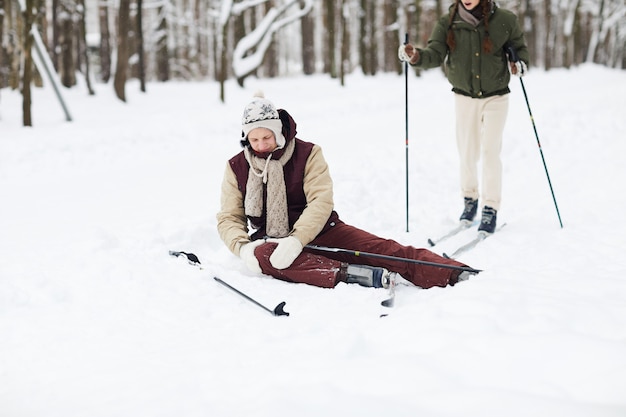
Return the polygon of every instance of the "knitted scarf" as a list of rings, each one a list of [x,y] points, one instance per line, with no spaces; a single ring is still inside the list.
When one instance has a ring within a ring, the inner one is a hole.
[[[263,212],[263,186],[267,185],[266,234],[271,237],[286,237],[289,232],[288,211],[286,189],[284,178],[283,167],[292,157],[295,146],[295,140],[289,140],[282,156],[277,160],[272,160],[273,153],[265,159],[256,156],[248,147],[244,147],[244,155],[250,166],[246,189],[246,194],[244,204],[245,214],[252,217],[260,217]]]
[[[480,4],[471,11],[469,11],[462,6],[458,8],[458,13],[460,18],[466,22],[471,24],[476,27],[481,21],[485,17],[483,11],[482,5]],[[493,10],[493,2],[489,1],[487,6],[491,12]]]

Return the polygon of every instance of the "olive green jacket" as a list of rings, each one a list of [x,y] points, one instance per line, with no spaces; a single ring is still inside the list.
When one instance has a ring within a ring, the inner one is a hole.
[[[498,7],[494,5],[489,21],[489,35],[493,44],[492,52],[488,53],[484,52],[482,48],[486,30],[483,19],[476,28],[460,18],[457,13],[452,22],[456,45],[454,50],[450,51],[446,43],[450,12],[439,19],[432,32],[426,48],[418,49],[420,56],[415,66],[426,69],[437,67],[445,62],[445,72],[454,92],[475,98],[481,98],[509,93],[508,85],[510,80],[509,65],[505,50],[507,44],[513,45],[520,58],[527,66],[529,61],[529,55],[524,36],[516,15],[509,11]]]

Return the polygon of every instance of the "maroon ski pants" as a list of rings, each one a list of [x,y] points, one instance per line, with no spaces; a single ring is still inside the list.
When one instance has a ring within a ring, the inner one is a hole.
[[[321,287],[332,288],[336,286],[341,263],[358,264],[382,267],[399,274],[405,279],[422,288],[429,288],[435,286],[446,287],[453,275],[458,275],[459,271],[451,269],[407,262],[355,255],[350,253],[322,252],[305,248],[288,268],[280,270],[273,267],[268,259],[278,244],[269,242],[256,247],[255,253],[263,273],[288,282],[303,283]],[[404,246],[393,240],[385,239],[344,223],[339,219],[326,231],[316,237],[310,244],[362,252],[368,252],[377,254],[457,266],[467,266],[459,262],[440,256],[426,249],[420,249],[410,246]]]

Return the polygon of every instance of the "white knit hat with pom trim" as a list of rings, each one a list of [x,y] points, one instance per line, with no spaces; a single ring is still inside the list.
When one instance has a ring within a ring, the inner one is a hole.
[[[284,148],[286,141],[282,133],[282,123],[275,105],[270,101],[264,98],[263,92],[259,91],[254,95],[254,99],[244,109],[242,120],[242,127],[244,138],[247,139],[249,132],[254,129],[260,127],[270,129],[274,133],[278,149]]]

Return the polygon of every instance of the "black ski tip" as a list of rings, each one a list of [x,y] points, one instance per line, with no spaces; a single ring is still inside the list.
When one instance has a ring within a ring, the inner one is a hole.
[[[187,252],[181,251],[174,251],[170,250],[168,255],[176,257],[183,256],[184,256],[190,264],[199,266],[201,263],[199,259],[195,254]]]
[[[428,242],[431,247],[435,246],[435,242],[433,240],[432,242],[432,238],[431,240],[429,237]]]
[[[387,299],[382,301],[381,304],[382,306],[391,308],[392,307],[394,306],[394,300],[392,297],[391,299]]]
[[[277,316],[289,316],[290,314],[288,312],[284,311],[284,307],[286,303],[287,302],[282,302],[276,306],[273,312],[274,315]]]
[[[200,260],[199,259],[195,254],[191,253],[185,253],[185,254],[190,262],[197,264],[201,264]]]
[[[451,259],[449,255],[445,253],[443,253],[442,256],[447,259]]]

